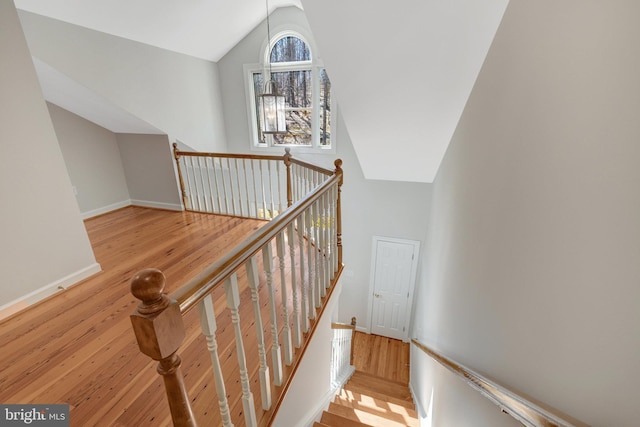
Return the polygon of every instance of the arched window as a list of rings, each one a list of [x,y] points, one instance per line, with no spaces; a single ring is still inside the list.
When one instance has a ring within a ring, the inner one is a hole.
[[[294,146],[316,149],[330,149],[332,145],[331,124],[331,85],[325,69],[315,61],[309,46],[299,34],[287,32],[278,34],[266,48],[261,63],[248,67],[248,88],[250,103],[249,107],[254,147]],[[262,134],[257,109],[257,96],[263,92],[265,82],[270,78],[277,83],[279,93],[285,96],[287,132],[283,134]]]

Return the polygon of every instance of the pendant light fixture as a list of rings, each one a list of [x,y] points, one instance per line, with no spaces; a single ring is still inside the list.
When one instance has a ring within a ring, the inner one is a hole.
[[[286,133],[285,106],[285,99],[283,95],[279,95],[277,84],[272,78],[271,67],[271,44],[268,0],[266,0],[266,15],[268,43],[268,51],[267,60],[269,63],[269,77],[264,86],[263,93],[258,96],[258,107],[260,118],[261,129],[263,134],[279,134]]]

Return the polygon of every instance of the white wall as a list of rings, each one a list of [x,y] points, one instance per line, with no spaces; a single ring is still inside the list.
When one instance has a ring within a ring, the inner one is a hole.
[[[421,406],[418,410],[418,414],[421,427],[455,426],[460,427],[522,427],[522,424],[511,416],[502,412],[500,408],[446,368],[415,346],[411,344],[410,363],[410,385],[414,396],[420,396],[418,400]]]
[[[54,291],[59,283],[65,285],[99,271],[84,227],[50,117],[36,77],[35,71],[13,2],[0,1],[0,117],[0,138],[2,149],[0,172],[0,234],[2,242],[0,293],[0,308],[51,285]]]
[[[116,137],[114,133],[53,104],[48,103],[48,108],[71,181],[77,192],[76,197],[81,213],[86,217],[105,212],[115,208],[128,205],[130,198],[119,149]]]
[[[168,134],[171,140],[178,139],[198,151],[225,151],[226,143],[217,67],[215,63],[168,51],[84,28],[27,12],[21,11],[20,18],[28,41],[31,54],[120,108],[136,116]]]
[[[341,283],[338,283],[320,319],[315,332],[309,344],[285,398],[280,407],[272,425],[276,427],[304,427],[312,425],[314,420],[327,408],[335,393],[331,386],[331,360],[333,331],[331,327],[332,318],[337,308],[337,303],[342,287]]]
[[[136,205],[175,210],[182,210],[179,187],[174,170],[174,162],[170,144],[166,135],[122,134],[116,134],[117,141],[121,157],[125,175],[132,203]]]
[[[333,127],[338,151],[334,154],[299,154],[293,148],[292,155],[332,169],[335,158],[340,158],[344,161],[343,212],[343,240],[345,271],[342,278],[344,285],[341,297],[340,321],[349,322],[352,316],[357,316],[359,329],[368,329],[370,324],[367,294],[369,290],[372,236],[377,235],[410,239],[424,242],[430,202],[431,185],[411,183],[366,180],[352,145],[347,128],[340,114],[339,93],[335,93],[338,103],[338,109]],[[250,152],[250,144],[243,70],[243,64],[259,62],[262,48],[266,45],[266,27],[259,26],[218,62],[219,66],[227,132],[230,152],[241,153]],[[270,19],[273,34],[285,28],[293,29],[305,36],[313,47],[313,38],[303,12],[295,7],[275,10]]]
[[[640,190],[639,98],[640,90],[640,54],[638,50],[640,3],[625,1],[514,1],[510,3],[435,182],[427,247],[414,330],[420,339],[462,363],[549,404],[594,426],[634,426],[638,424],[637,381],[640,376]],[[482,425],[469,419],[457,425]]]

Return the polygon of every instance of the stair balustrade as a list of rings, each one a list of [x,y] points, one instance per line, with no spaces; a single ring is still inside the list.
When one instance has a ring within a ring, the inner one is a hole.
[[[353,316],[350,324],[333,322],[331,326],[333,331],[332,348],[331,373],[331,382],[332,388],[336,389],[343,385],[346,381],[353,373],[355,369],[353,365],[353,336],[356,326],[356,318]]]
[[[342,273],[342,258],[340,189],[343,177],[340,160],[336,160],[334,172],[293,158],[288,149],[283,157],[181,152],[174,143],[174,151],[185,209],[243,217],[269,219],[253,235],[226,254],[219,254],[205,270],[197,273],[194,278],[170,294],[166,294],[167,283],[160,269],[148,269],[137,273],[131,281],[131,293],[142,302],[130,318],[141,351],[158,362],[158,372],[163,377],[173,423],[177,426],[196,426],[199,417],[202,424],[211,425],[212,420],[203,418],[208,404],[199,397],[212,375],[218,401],[219,423],[227,427],[239,422],[249,426],[268,425],[286,392],[292,376],[312,334],[314,322]],[[198,310],[201,331],[211,363],[207,377],[192,379],[193,375],[183,376],[182,365],[186,362],[191,373],[197,371],[198,363],[191,360],[195,340],[190,337],[185,318],[192,309]],[[243,419],[234,421],[233,396],[228,390],[238,383]],[[234,341],[236,347],[221,354],[221,336]],[[260,405],[256,408],[254,394],[260,394]],[[236,363],[230,364],[230,353],[235,353]],[[221,319],[226,322],[223,328],[217,327]]]

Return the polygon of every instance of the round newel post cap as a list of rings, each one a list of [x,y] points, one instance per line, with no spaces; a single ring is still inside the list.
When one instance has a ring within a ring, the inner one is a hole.
[[[291,159],[293,156],[291,155],[291,151],[290,147],[285,147],[285,151],[284,160],[286,166],[289,166],[291,163]]]
[[[138,307],[138,312],[144,314],[152,313],[163,309],[169,304],[169,300],[163,293],[166,283],[165,275],[158,269],[149,268],[142,270],[135,274],[131,280],[130,285],[131,293],[142,302]]]
[[[342,167],[343,161],[339,158],[334,161],[335,168],[335,174],[340,176],[339,184],[340,188],[343,185],[344,175]]]

